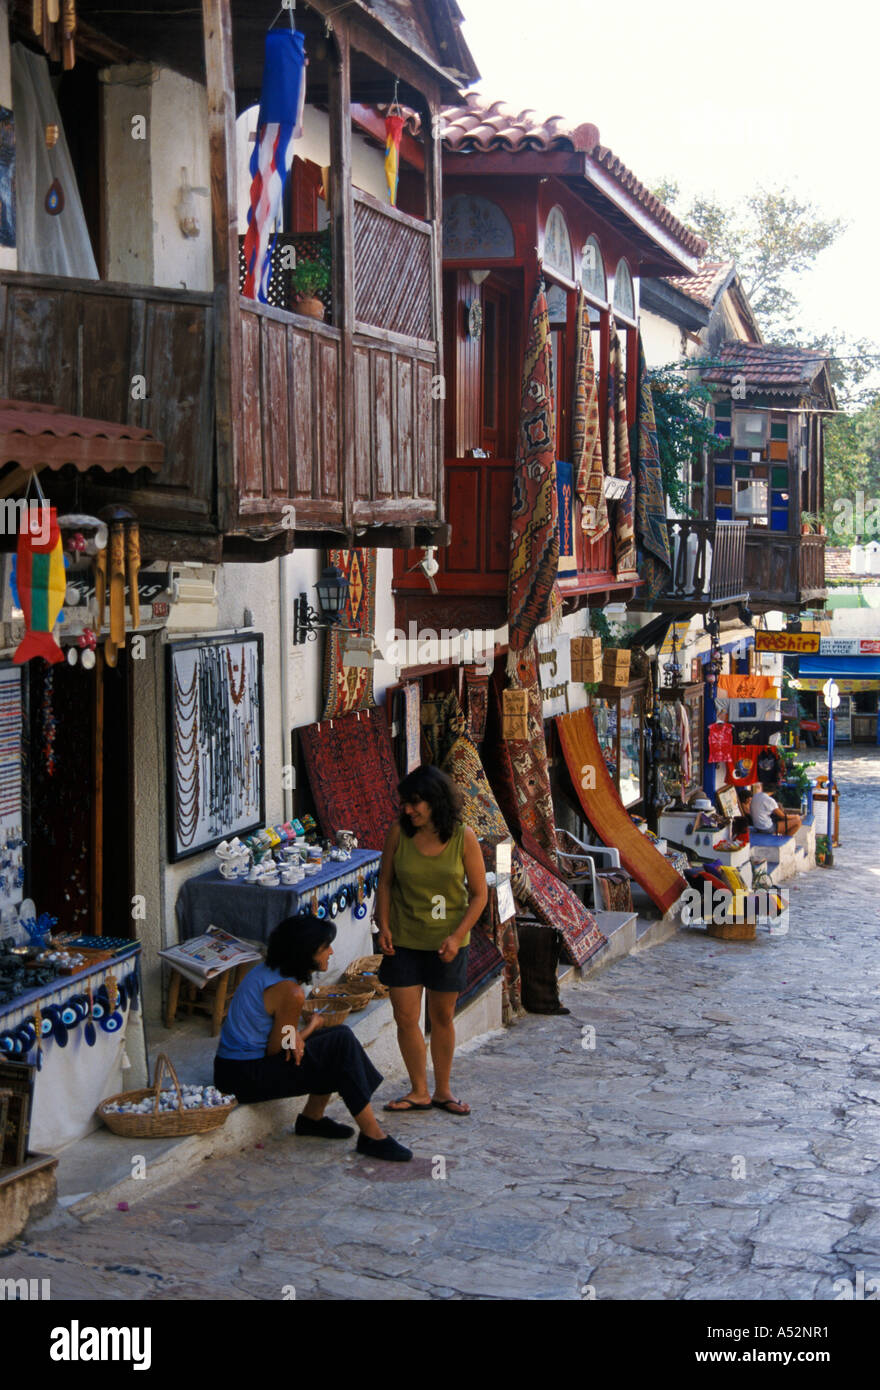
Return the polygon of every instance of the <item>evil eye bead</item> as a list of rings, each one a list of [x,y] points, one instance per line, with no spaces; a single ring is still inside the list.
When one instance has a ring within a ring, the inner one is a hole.
[[[52,1019],[44,1013],[41,1020],[41,1035],[45,1037],[52,1033],[53,1025]]]
[[[317,908],[316,915],[318,919],[323,920],[328,916],[328,907],[326,899],[322,899],[319,903]]]
[[[106,1015],[101,1019],[100,1024],[103,1031],[110,1033],[118,1031],[123,1025],[123,1015],[117,1011]]]
[[[337,896],[332,896],[329,900],[328,904],[329,914],[330,917],[335,919],[339,912],[339,902]]]
[[[15,1051],[15,1043],[12,1033],[5,1032],[0,1035],[0,1053],[7,1055],[13,1055]]]
[[[69,1029],[77,1024],[79,1020],[79,1016],[75,1007],[71,1004],[66,1004],[61,1012],[61,1020],[65,1027]]]
[[[104,1017],[106,1010],[105,1003],[96,998],[93,1000],[92,1011],[92,1015],[95,1020],[99,1020]]]
[[[53,1023],[53,1036],[56,1043],[61,1047],[66,1047],[68,1040],[68,1030],[59,1011]]]
[[[33,1020],[28,1020],[19,1027],[18,1033],[27,1049],[33,1046],[36,1040],[36,1029]]]
[[[124,981],[118,982],[117,1003],[117,1007],[120,1012],[124,1012],[127,1007],[128,1001],[126,986]]]
[[[361,920],[367,915],[367,908],[365,904],[361,903],[356,905],[354,909],[354,915],[356,919]]]
[[[337,897],[337,903],[339,912],[345,911],[348,905],[348,890],[344,887],[339,890]]]

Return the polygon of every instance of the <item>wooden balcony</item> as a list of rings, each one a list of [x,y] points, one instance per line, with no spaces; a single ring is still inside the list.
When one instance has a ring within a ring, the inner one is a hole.
[[[745,521],[712,522],[700,520],[684,519],[667,521],[672,567],[668,586],[660,595],[652,599],[637,597],[630,606],[641,610],[697,613],[748,600],[749,594],[746,560],[748,527]]]
[[[746,585],[750,592],[749,607],[758,613],[772,610],[797,611],[823,601],[827,592],[825,585],[825,535],[786,535],[750,528],[746,543]]]
[[[447,547],[438,551],[437,595],[431,593],[424,575],[416,567],[423,553],[417,548],[395,558],[394,588],[398,603],[398,621],[406,625],[410,620],[427,627],[501,627],[507,620],[507,597],[513,470],[513,460],[469,458],[445,460],[446,495],[445,509],[452,536]],[[609,532],[593,544],[586,541],[581,530],[576,528],[577,575],[561,576],[558,584],[568,611],[586,603],[628,599],[633,591],[633,583],[619,584],[614,571],[613,540]]]
[[[216,421],[216,311],[212,294],[0,271],[0,398],[53,404],[67,413],[149,428],[164,447],[166,463],[158,477],[98,472],[80,480],[78,511],[121,501],[135,511],[146,530],[153,558],[266,558],[294,545],[329,545],[365,528],[364,544],[413,544],[416,540],[447,539],[438,498],[440,421],[433,387],[440,366],[430,268],[434,254],[432,226],[355,193],[355,269],[352,328],[328,324],[239,297],[233,311],[240,344],[240,367],[223,381],[230,398],[230,423]],[[53,497],[73,509],[75,483],[62,474],[53,481]]]

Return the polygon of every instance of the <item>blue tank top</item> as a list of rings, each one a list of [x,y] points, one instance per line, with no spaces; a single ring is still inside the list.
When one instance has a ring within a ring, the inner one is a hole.
[[[226,1019],[223,1024],[217,1051],[217,1057],[235,1060],[257,1060],[264,1058],[274,1019],[266,1010],[263,1000],[263,991],[284,979],[280,972],[261,964],[250,970],[235,990]]]

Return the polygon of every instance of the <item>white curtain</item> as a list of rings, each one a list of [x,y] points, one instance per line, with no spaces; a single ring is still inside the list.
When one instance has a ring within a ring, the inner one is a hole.
[[[18,270],[86,279],[99,278],[59,111],[50,82],[47,60],[16,43],[12,48],[12,83],[16,138],[16,203]],[[53,216],[45,210],[46,193],[57,178],[65,195],[63,211]],[[52,149],[47,148],[45,136],[46,125],[57,125],[60,137]]]

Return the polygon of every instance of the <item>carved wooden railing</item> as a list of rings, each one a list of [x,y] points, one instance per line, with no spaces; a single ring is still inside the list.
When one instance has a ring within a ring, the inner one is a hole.
[[[747,521],[723,521],[717,522],[685,519],[667,521],[672,562],[672,571],[668,587],[660,597],[699,603],[715,603],[740,596],[745,592],[745,554]]]
[[[800,537],[799,580],[799,587],[802,593],[825,589],[825,552],[826,538],[822,535],[810,535]]]

